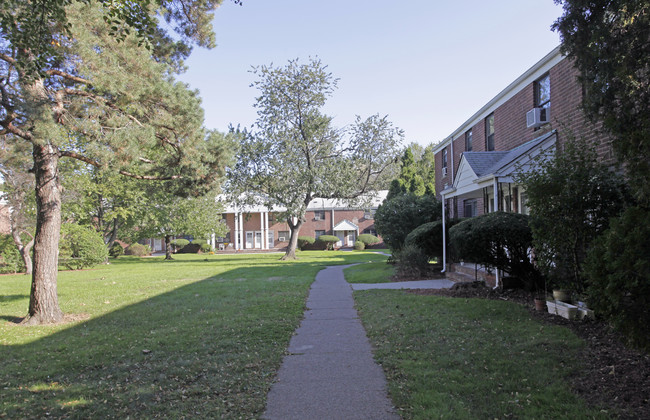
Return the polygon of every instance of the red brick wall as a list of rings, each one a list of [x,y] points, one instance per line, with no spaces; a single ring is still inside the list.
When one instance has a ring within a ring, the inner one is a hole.
[[[534,93],[535,86],[532,82],[494,110],[495,128],[495,150],[509,150],[536,138],[551,130],[558,130],[558,142],[560,146],[570,135],[579,136],[596,145],[600,158],[609,163],[613,163],[611,148],[611,139],[601,131],[600,124],[594,124],[586,120],[580,106],[582,98],[582,89],[577,80],[578,73],[569,59],[564,59],[549,70],[551,89],[550,123],[535,129],[526,127],[526,113],[535,106]],[[480,120],[472,127],[473,137],[473,151],[485,151],[485,120]],[[451,176],[442,177],[442,150],[436,154],[436,193],[443,191],[445,183],[452,185]],[[465,136],[463,132],[454,142],[454,157],[453,170],[457,171],[461,156],[465,149]],[[448,171],[451,171],[451,162],[448,162]],[[451,156],[450,146],[447,146],[449,156]],[[458,214],[462,214],[461,208]]]

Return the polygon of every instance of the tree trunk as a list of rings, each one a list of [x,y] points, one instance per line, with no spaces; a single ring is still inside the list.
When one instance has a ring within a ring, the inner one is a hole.
[[[33,271],[33,264],[31,256],[31,250],[35,240],[31,240],[28,244],[23,246],[19,247],[19,251],[25,265],[25,275],[31,275]]]
[[[61,190],[58,169],[58,161],[59,157],[57,148],[50,144],[34,145],[33,151],[36,186],[37,220],[34,244],[34,260],[28,317],[22,323],[30,325],[59,322],[63,317],[63,313],[58,306],[57,285],[59,246],[59,239],[61,224]]]
[[[165,249],[166,253],[165,260],[173,260],[172,256],[172,252],[170,235],[165,235]]]
[[[293,260],[297,259],[296,254],[297,244],[299,233],[301,227],[303,222],[302,218],[299,218],[295,225],[289,220],[288,223],[291,232],[290,236],[290,240],[285,255],[280,260]]]

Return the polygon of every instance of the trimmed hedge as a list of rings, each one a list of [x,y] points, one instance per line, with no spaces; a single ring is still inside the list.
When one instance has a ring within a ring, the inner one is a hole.
[[[371,234],[362,234],[357,237],[357,241],[361,241],[362,242],[366,245],[372,245],[376,244],[380,242],[379,238]]]
[[[182,248],[186,246],[190,243],[189,240],[181,238],[179,239],[174,239],[170,241],[170,244],[177,250]]]
[[[315,238],[314,238],[310,236],[300,236],[299,235],[297,244],[299,249],[302,250],[305,246],[309,245],[313,245],[315,242]]]
[[[335,244],[340,240],[337,236],[331,235],[321,235],[318,239],[318,241],[325,244],[327,250],[332,250]]]
[[[506,273],[523,281],[527,289],[531,290],[543,288],[541,275],[530,259],[530,252],[532,245],[532,234],[529,224],[529,217],[523,214],[509,213],[499,211],[464,220],[449,229],[450,246],[455,260],[462,260],[479,264],[505,271]]]
[[[365,250],[366,246],[366,245],[363,241],[359,240],[357,240],[354,244],[354,249],[357,250],[362,251],[360,250]]]
[[[118,242],[114,242],[113,244],[108,251],[109,256],[113,258],[117,258],[122,255],[124,255],[124,248]]]
[[[61,228],[61,234],[59,246],[59,264],[69,269],[74,270],[87,268],[95,266],[105,262],[108,257],[108,251],[100,234],[92,228],[69,223],[64,223]]]
[[[126,248],[125,253],[127,255],[131,255],[141,257],[149,255],[151,253],[151,249],[147,245],[143,245],[138,243],[135,243],[130,245],[130,246]]]

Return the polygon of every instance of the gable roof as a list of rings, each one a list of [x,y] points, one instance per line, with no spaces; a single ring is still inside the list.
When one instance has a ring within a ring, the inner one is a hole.
[[[358,225],[355,224],[346,219],[340,222],[335,226],[333,227],[333,231],[354,231],[352,230],[358,231],[359,229]]]
[[[486,185],[478,185],[497,177],[510,177],[522,170],[528,169],[533,155],[541,153],[555,144],[556,131],[554,130],[508,151],[472,152],[463,152],[457,174],[452,187],[444,191],[455,196],[470,193]]]

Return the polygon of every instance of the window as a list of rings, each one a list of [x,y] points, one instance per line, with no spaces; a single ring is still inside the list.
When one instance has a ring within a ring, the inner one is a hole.
[[[526,193],[522,193],[520,196],[520,201],[521,213],[527,215],[529,215],[529,209],[527,204],[528,200],[527,195]]]
[[[473,217],[477,216],[477,200],[475,199],[471,199],[469,200],[465,200],[464,203],[464,217]]]
[[[325,220],[325,211],[323,210],[317,210],[319,211],[314,211],[314,220]]]
[[[325,235],[325,230],[316,230],[315,233],[315,239],[317,239],[321,236]]]
[[[535,107],[549,108],[550,106],[551,95],[550,90],[550,78],[548,74],[547,74],[535,83]]]
[[[465,133],[465,150],[468,151],[472,151],[472,130],[470,130]]]
[[[493,113],[486,117],[485,121],[486,141],[486,151],[492,151],[495,149],[494,138],[495,129],[494,126],[494,115]]]
[[[364,213],[364,219],[374,219],[375,210],[373,209],[369,210],[365,210]]]
[[[442,152],[442,175],[444,178],[447,174],[447,150],[445,147]]]
[[[370,228],[366,228],[363,232],[365,234],[370,234],[376,236],[377,236],[376,229],[375,231],[374,227],[368,227]]]
[[[288,231],[278,231],[278,241],[280,242],[284,242],[289,241],[290,236],[290,232]]]

